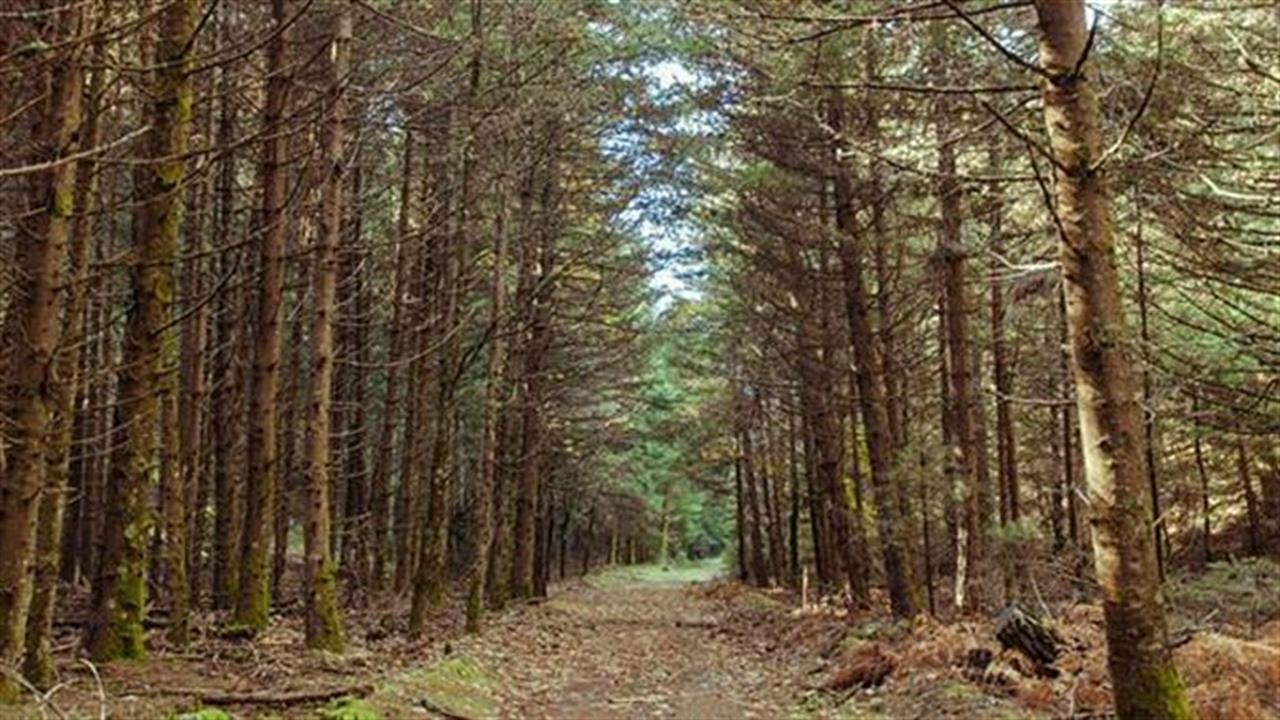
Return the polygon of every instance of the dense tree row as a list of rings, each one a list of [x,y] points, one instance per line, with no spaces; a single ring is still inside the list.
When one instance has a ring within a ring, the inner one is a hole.
[[[1055,588],[1105,600],[1118,708],[1125,717],[1181,717],[1187,711],[1167,649],[1160,584],[1165,573],[1235,556],[1280,551],[1280,412],[1275,385],[1278,280],[1270,247],[1274,124],[1277,19],[1272,8],[1230,10],[1174,3],[1161,12],[1121,2],[1086,13],[1083,2],[790,3],[754,1],[686,4],[680,9],[690,36],[718,38],[699,52],[704,104],[728,109],[696,128],[706,146],[697,170],[706,195],[698,200],[727,377],[724,399],[736,418],[739,568],[753,582],[798,585],[805,568],[857,605],[873,604],[872,587],[883,586],[894,614],[981,610]]]
[[[620,64],[627,13],[590,0],[537,3],[466,2],[49,2],[30,0],[0,12],[3,226],[3,479],[0,501],[0,660],[5,696],[18,694],[17,672],[38,688],[52,685],[51,627],[84,587],[91,591],[84,643],[94,660],[142,657],[158,624],[170,646],[187,643],[192,612],[214,610],[224,631],[253,637],[298,597],[310,647],[340,652],[344,644],[340,606],[385,593],[411,599],[407,627],[413,635],[429,633],[428,612],[465,586],[468,627],[478,628],[486,609],[544,593],[554,569],[579,568],[660,551],[645,494],[611,478],[635,440],[612,419],[641,407],[645,349],[637,341],[648,307],[645,248],[623,217],[645,181],[627,173],[633,151],[611,152],[609,139],[622,137],[623,112],[645,113],[646,80]]]

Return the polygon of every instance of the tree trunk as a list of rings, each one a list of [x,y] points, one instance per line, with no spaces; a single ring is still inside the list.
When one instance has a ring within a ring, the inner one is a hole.
[[[1201,538],[1201,568],[1207,567],[1213,560],[1211,529],[1211,503],[1209,483],[1206,469],[1203,449],[1202,434],[1203,424],[1200,417],[1200,406],[1199,395],[1193,391],[1191,416],[1193,421],[1193,454],[1200,486],[1200,511],[1202,527]]]
[[[975,432],[975,407],[970,369],[969,311],[970,305],[967,295],[966,257],[961,238],[961,187],[956,178],[956,153],[954,142],[946,136],[944,123],[939,121],[937,133],[939,145],[939,183],[937,189],[940,211],[938,250],[943,270],[943,296],[949,372],[951,411],[951,445],[948,449],[961,479],[961,503],[957,529],[957,558],[954,599],[957,608],[968,613],[981,606],[982,571],[985,560],[985,527],[981,510],[982,487],[979,473]]]
[[[35,580],[32,566],[43,577],[49,573],[37,555],[37,518],[49,525],[51,552],[54,563],[64,494],[65,474],[49,474],[51,429],[64,436],[70,419],[55,417],[69,404],[57,386],[74,378],[60,378],[58,311],[64,284],[64,267],[75,206],[76,162],[68,161],[28,175],[28,204],[17,224],[15,267],[19,270],[6,311],[1,348],[6,360],[0,388],[0,408],[6,419],[5,451],[0,452],[0,598],[0,667],[17,667],[24,648]],[[78,45],[73,42],[63,51],[53,55],[39,86],[46,98],[32,128],[33,153],[30,164],[52,162],[77,152],[83,87]],[[80,33],[81,10],[64,8],[47,16],[72,40]],[[7,675],[0,677],[0,703],[17,700],[22,691]],[[35,617],[37,634],[46,619]],[[56,565],[48,582],[56,579]]]
[[[183,486],[187,548],[186,565],[188,587],[186,593],[190,602],[198,606],[203,586],[201,580],[206,523],[204,510],[208,500],[208,479],[204,471],[207,382],[207,362],[211,305],[205,296],[207,265],[206,223],[215,173],[209,172],[190,195],[193,211],[186,246],[189,257],[183,284],[187,301],[184,306],[180,352],[178,411],[179,466],[178,473]],[[214,125],[214,103],[210,103],[202,124],[207,137]]]
[[[1243,435],[1237,434],[1236,447],[1237,474],[1245,501],[1248,526],[1247,541],[1247,552],[1252,556],[1258,556],[1262,552],[1259,504],[1253,485],[1250,470],[1250,460]]]
[[[739,440],[743,471],[743,479],[750,532],[750,556],[752,580],[757,586],[766,587],[770,584],[767,555],[765,545],[757,483],[756,460],[751,436],[750,421],[744,418],[739,433]],[[664,532],[668,531],[669,518],[664,498],[663,528]],[[661,560],[665,563],[667,559],[665,554],[667,539],[664,534]],[[749,412],[744,408],[742,412]]]
[[[1003,228],[1004,202],[1002,189],[996,187],[990,214],[990,248],[992,257],[988,266],[992,357],[992,380],[996,396],[996,421],[997,463],[1000,493],[1001,521],[1007,527],[1017,528],[1021,513],[1015,430],[1010,399],[1013,395],[1014,377],[1005,342],[1006,309],[1001,271],[1004,248]],[[1004,568],[1006,596],[1018,596],[1026,570],[1020,547],[1014,546],[1006,552],[1011,558]],[[988,165],[993,168],[999,167],[998,147],[993,144],[990,149]]]
[[[343,255],[343,277],[352,298],[352,311],[346,322],[351,360],[343,365],[348,407],[345,445],[343,456],[347,487],[345,513],[346,536],[342,563],[346,574],[353,582],[353,586],[362,588],[372,585],[370,560],[373,535],[370,514],[371,488],[366,451],[369,437],[366,404],[368,400],[367,368],[370,362],[369,333],[370,290],[366,282],[363,250],[362,171],[357,157],[352,170],[350,228],[345,234],[352,246]]]
[[[270,601],[270,552],[276,500],[277,448],[277,410],[284,273],[284,246],[288,228],[287,193],[287,138],[284,132],[290,82],[286,68],[293,0],[272,0],[272,17],[275,28],[267,47],[267,82],[262,124],[264,135],[261,166],[262,198],[258,307],[249,416],[248,467],[239,595],[235,615],[236,623],[258,632],[267,626]]]
[[[736,520],[735,524],[738,578],[743,583],[750,581],[750,567],[747,560],[746,498],[744,485],[742,456],[740,452],[735,452],[734,460],[735,504]]]
[[[323,174],[317,246],[314,250],[313,289],[313,318],[310,337],[312,366],[307,419],[307,500],[304,526],[305,564],[305,634],[308,648],[341,653],[343,642],[337,605],[335,569],[329,541],[331,519],[330,496],[331,407],[334,366],[334,319],[337,309],[337,279],[342,228],[344,92],[347,80],[352,24],[349,6],[344,5],[334,18],[328,67],[329,97],[321,145]]]
[[[400,365],[403,354],[405,313],[404,298],[407,271],[406,264],[410,227],[414,138],[410,130],[406,128],[402,158],[399,205],[395,246],[394,250],[392,314],[389,331],[385,381],[385,392],[381,422],[374,451],[371,483],[370,512],[372,524],[372,560],[371,577],[373,589],[380,590],[384,587],[389,556],[389,514],[391,510],[391,485],[390,478],[397,431],[401,416]]]
[[[787,461],[790,485],[789,489],[790,499],[788,523],[789,575],[792,586],[798,586],[802,573],[799,548],[800,500],[800,471],[797,453],[796,421],[794,413],[784,408],[787,419]]]
[[[246,252],[235,248],[235,191],[237,168],[234,152],[228,151],[219,160],[216,195],[215,236],[222,239],[225,246],[219,254],[218,271],[220,275],[241,282],[236,291],[219,293],[216,299],[216,351],[212,374],[216,380],[212,389],[212,481],[215,511],[212,550],[212,607],[221,610],[231,608],[239,594],[240,565],[243,512],[242,470],[243,398],[244,375],[241,350],[247,346],[241,323],[247,314],[244,278],[249,276],[249,270],[241,267]],[[218,94],[221,99],[216,136],[219,147],[230,147],[234,144],[237,118],[236,103],[229,101],[235,89],[231,68],[225,66],[219,69]],[[222,15],[219,19],[219,46],[229,42],[230,24],[226,17],[225,6],[221,6]]]
[[[174,358],[175,340],[170,325],[174,288],[174,265],[183,205],[181,195],[193,95],[190,67],[197,10],[196,0],[180,0],[167,6],[160,16],[154,51],[155,73],[149,112],[148,156],[154,160],[135,170],[136,201],[133,220],[133,254],[130,271],[132,294],[126,325],[115,422],[116,444],[112,461],[102,562],[94,594],[94,610],[87,646],[96,661],[142,657],[145,653],[143,622],[146,605],[146,544],[152,524],[148,502],[157,461],[157,435],[166,395],[166,359]],[[173,558],[174,563],[185,563],[185,549],[182,558]]]
[[[80,372],[82,362],[88,294],[89,251],[93,236],[93,221],[99,166],[91,160],[78,162],[74,170],[74,187],[77,209],[71,233],[70,274],[56,374],[60,380],[53,389],[55,399],[49,418],[49,433],[45,489],[40,501],[35,560],[34,590],[26,632],[23,674],[37,688],[48,690],[57,682],[52,653],[52,634],[60,567],[65,512],[70,490],[68,483],[71,468],[72,438],[76,423],[76,402],[83,390]],[[104,71],[95,70],[80,102],[86,104],[84,123],[80,130],[82,146],[94,148],[102,141],[99,114]],[[100,66],[105,58],[105,41],[96,40],[93,49],[93,62]],[[94,17],[91,21],[96,28],[100,21]]]
[[[840,233],[839,251],[853,356],[856,367],[859,403],[867,446],[878,531],[892,611],[897,617],[911,617],[920,610],[920,600],[907,555],[898,494],[896,490],[893,470],[896,457],[888,416],[883,362],[871,324],[868,296],[863,275],[863,248],[856,234],[851,173],[846,162],[837,158],[835,178],[835,210],[837,227]],[[830,104],[828,122],[839,137],[843,129],[843,97],[835,97]],[[832,153],[840,155],[838,142]]]
[[[1115,264],[1108,192],[1103,174],[1098,105],[1092,81],[1081,65],[1088,46],[1084,0],[1035,0],[1040,32],[1040,57],[1047,79],[1043,89],[1046,125],[1058,167],[1056,197],[1061,232],[1060,257],[1090,507],[1096,573],[1103,596],[1110,666],[1118,715],[1122,718],[1190,718],[1192,713],[1168,643],[1163,602],[1149,522],[1151,510],[1144,488],[1142,417],[1128,352],[1128,339]]]
[[[486,602],[486,585],[494,520],[493,501],[498,471],[498,428],[500,421],[504,350],[502,333],[505,298],[506,247],[505,210],[499,190],[499,207],[496,212],[492,252],[489,298],[489,343],[485,374],[481,444],[480,473],[476,487],[472,521],[472,552],[467,607],[467,629],[472,632],[479,631]]]
[[[1149,294],[1146,275],[1145,236],[1141,210],[1139,205],[1135,238],[1140,331],[1142,364],[1142,393],[1145,465],[1152,512],[1157,570],[1162,582],[1165,576],[1165,535],[1161,508],[1158,476],[1155,417],[1151,375],[1151,360],[1150,356],[1152,340],[1149,323]]]
[[[544,390],[544,362],[549,330],[549,288],[543,286],[551,269],[547,263],[538,263],[539,253],[545,257],[549,252],[551,214],[558,212],[551,201],[555,194],[556,174],[555,159],[551,157],[542,186],[541,195],[542,228],[531,236],[537,242],[526,242],[522,252],[518,295],[525,300],[516,304],[527,309],[528,334],[523,355],[522,381],[524,385],[523,422],[523,442],[518,482],[514,534],[511,591],[515,597],[524,599],[534,596],[534,549],[537,542],[537,502],[540,489],[544,448],[542,407]],[[553,138],[558,134],[553,131],[549,133]]]

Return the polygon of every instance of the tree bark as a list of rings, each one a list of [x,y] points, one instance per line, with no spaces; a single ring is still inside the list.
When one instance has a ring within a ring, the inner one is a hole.
[[[749,528],[751,574],[753,582],[759,587],[766,587],[770,585],[769,566],[765,545],[757,481],[756,460],[751,435],[749,418],[740,418],[739,449],[741,454],[744,486]],[[664,496],[663,529],[667,530],[669,519],[666,507],[668,499]],[[665,563],[667,559],[665,555],[667,540],[664,534],[661,561]],[[751,401],[747,400],[740,412],[749,413],[746,407]]]

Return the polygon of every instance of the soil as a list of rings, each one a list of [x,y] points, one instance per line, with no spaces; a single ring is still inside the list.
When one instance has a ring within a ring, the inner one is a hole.
[[[605,720],[611,718],[784,718],[794,703],[794,677],[780,670],[768,653],[721,631],[726,620],[724,606],[681,579],[665,582],[649,573],[646,577],[614,575],[575,585],[544,604],[502,618],[482,636],[460,646],[462,651],[499,670],[502,714],[507,717]]]
[[[490,614],[480,635],[463,636],[459,597],[430,618],[431,637],[410,641],[402,631],[407,609],[394,602],[370,603],[347,597],[348,651],[339,657],[306,652],[297,613],[285,612],[255,641],[218,636],[218,617],[202,616],[194,644],[182,651],[164,647],[158,631],[149,660],[92,667],[76,656],[78,631],[67,627],[59,640],[60,683],[44,702],[0,708],[0,719],[57,718],[328,720],[551,718],[558,720],[768,718],[854,720],[992,718],[1108,717],[1111,709],[1101,611],[1096,604],[1065,602],[1039,608],[1064,641],[1051,677],[1014,652],[1000,649],[990,617],[892,620],[878,595],[875,609],[851,613],[828,597],[800,608],[800,598],[783,590],[760,590],[720,578],[717,562],[666,569],[650,566],[616,569],[556,585],[548,599]],[[1180,638],[1176,657],[1201,720],[1239,720],[1280,717],[1280,605],[1268,601],[1279,596],[1280,566],[1256,562],[1225,565],[1200,578],[1173,582],[1171,623]]]

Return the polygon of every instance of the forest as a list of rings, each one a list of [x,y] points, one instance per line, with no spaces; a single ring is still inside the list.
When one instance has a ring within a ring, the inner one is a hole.
[[[317,719],[464,718],[1119,718],[1123,720],[1280,719],[1280,0],[6,0],[0,4],[0,718]]]

